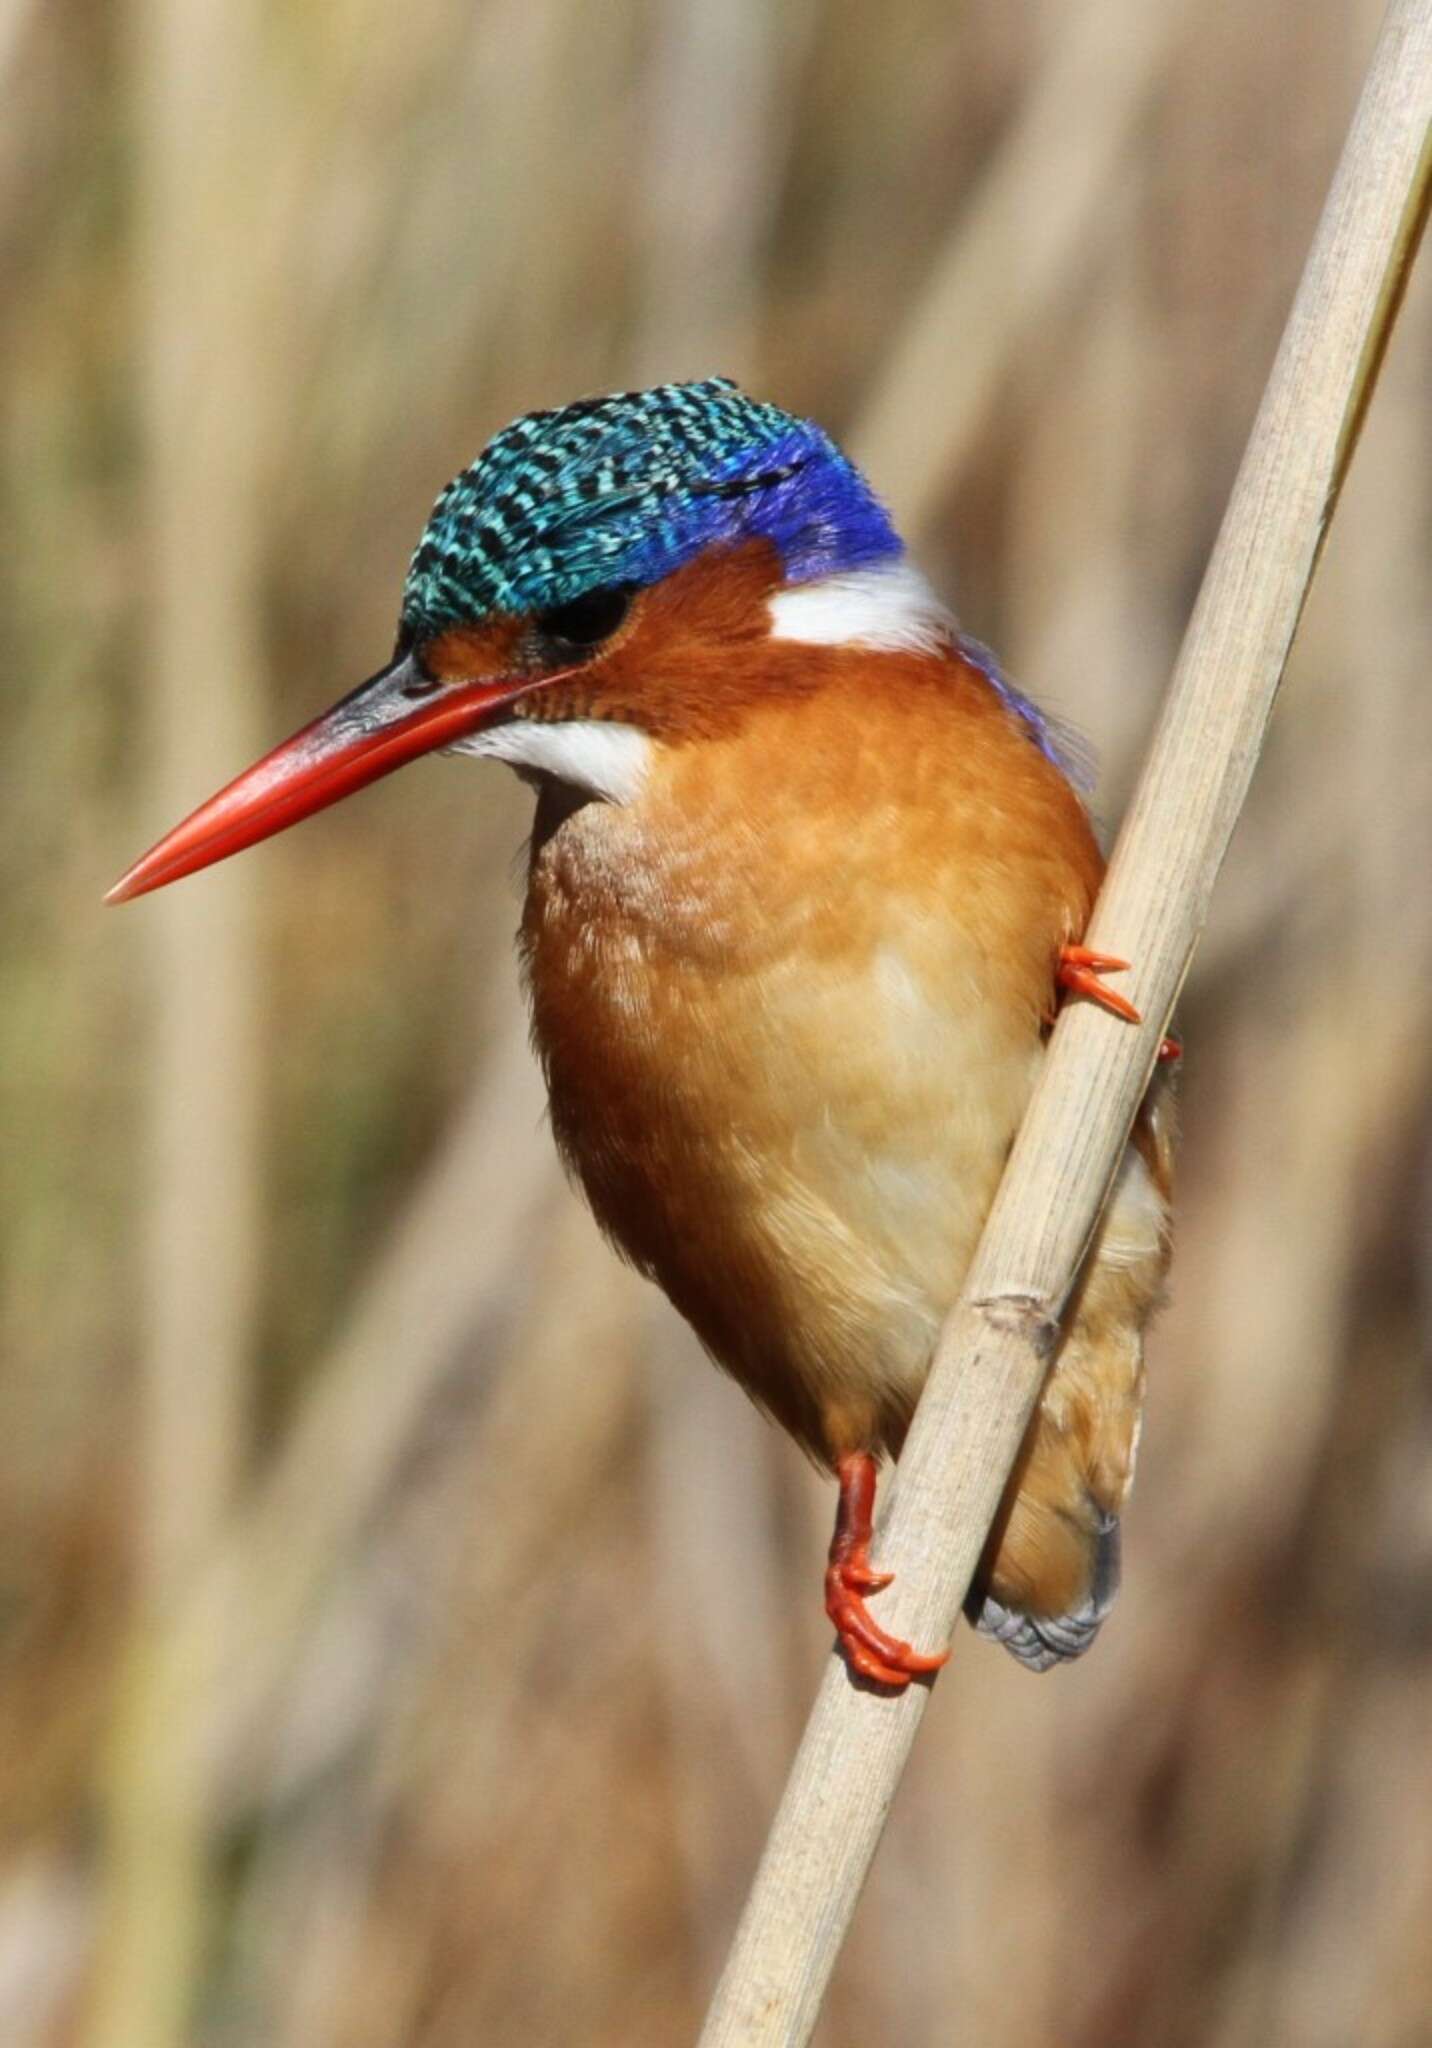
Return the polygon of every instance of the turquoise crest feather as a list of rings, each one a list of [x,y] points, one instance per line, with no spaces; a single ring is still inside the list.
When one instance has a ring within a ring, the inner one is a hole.
[[[439,496],[411,564],[403,597],[404,631],[421,637],[498,613],[522,613],[559,606],[607,584],[653,584],[711,545],[765,537],[777,547],[791,582],[872,564],[902,551],[887,513],[861,475],[819,425],[748,397],[724,377],[578,401],[560,409],[528,413],[506,426]]]

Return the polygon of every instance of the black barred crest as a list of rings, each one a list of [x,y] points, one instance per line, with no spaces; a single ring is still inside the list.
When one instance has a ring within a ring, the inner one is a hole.
[[[653,583],[713,542],[763,535],[779,547],[791,581],[876,560],[900,550],[887,516],[857,472],[818,425],[743,395],[729,378],[712,379],[596,398],[522,416],[497,434],[476,461],[442,491],[412,562],[403,598],[404,628],[420,636],[497,613],[521,613],[560,606],[606,583]]]

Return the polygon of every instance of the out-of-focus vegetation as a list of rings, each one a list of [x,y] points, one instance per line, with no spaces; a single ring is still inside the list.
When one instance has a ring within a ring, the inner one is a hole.
[[[0,523],[4,707],[0,1477],[0,2038],[8,2048],[444,2048],[460,2043],[668,2044],[691,2036],[828,1641],[816,1593],[830,1494],[703,1364],[676,1320],[603,1249],[550,1159],[508,945],[528,799],[496,769],[429,761],[241,862],[118,914],[97,903],[116,871],[196,799],[385,658],[405,559],[436,490],[512,412],[586,392],[719,369],[849,435],[972,629],[1100,748],[1107,821],[1127,793],[1371,45],[1378,8],[927,0],[874,9],[760,0],[408,0],[131,0],[0,7]],[[820,2037],[839,2044],[1293,2044],[1401,2048],[1432,2038],[1432,1412],[1428,1374],[1432,983],[1432,456],[1427,275],[1415,282],[1309,612],[1275,731],[1183,1008],[1185,1141],[1173,1303],[1158,1329],[1123,1603],[1088,1662],[1040,1680],[963,1637],[903,1791]]]

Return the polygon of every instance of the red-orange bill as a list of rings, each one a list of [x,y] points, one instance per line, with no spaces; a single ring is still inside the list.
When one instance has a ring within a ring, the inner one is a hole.
[[[472,734],[537,682],[530,676],[504,677],[450,686],[431,683],[409,656],[367,680],[338,704],[282,743],[188,816],[134,864],[106,894],[106,903],[127,901],[201,869],[278,832],[420,756]]]

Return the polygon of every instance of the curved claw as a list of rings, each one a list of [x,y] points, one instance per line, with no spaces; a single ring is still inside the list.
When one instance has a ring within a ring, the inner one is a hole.
[[[861,1642],[842,1631],[838,1631],[838,1640],[843,1654],[850,1668],[856,1675],[894,1690],[902,1690],[909,1685],[911,1674],[882,1661]]]
[[[873,1591],[890,1582],[890,1575],[860,1571],[854,1584],[840,1564],[833,1562],[826,1572],[826,1609],[850,1665],[862,1676],[902,1689],[912,1677],[927,1675],[943,1667],[949,1652],[922,1653],[880,1627],[867,1610],[858,1579],[874,1579]]]
[[[894,1573],[877,1572],[871,1568],[862,1550],[859,1556],[852,1555],[842,1564],[837,1567],[840,1580],[844,1588],[856,1594],[873,1593],[884,1589],[893,1583]]]
[[[1067,944],[1061,948],[1056,973],[1056,985],[1070,992],[1088,997],[1127,1021],[1136,1024],[1141,1021],[1140,1011],[1126,998],[1097,979],[1100,973],[1127,969],[1131,963],[1120,958],[1097,952],[1080,945]]]
[[[949,1653],[924,1654],[880,1627],[868,1612],[863,1595],[881,1590],[892,1582],[892,1574],[874,1571],[869,1562],[875,1483],[875,1460],[869,1453],[853,1453],[837,1461],[840,1495],[825,1582],[825,1606],[851,1669],[866,1679],[897,1689],[905,1687],[912,1677],[930,1674],[943,1666]]]

